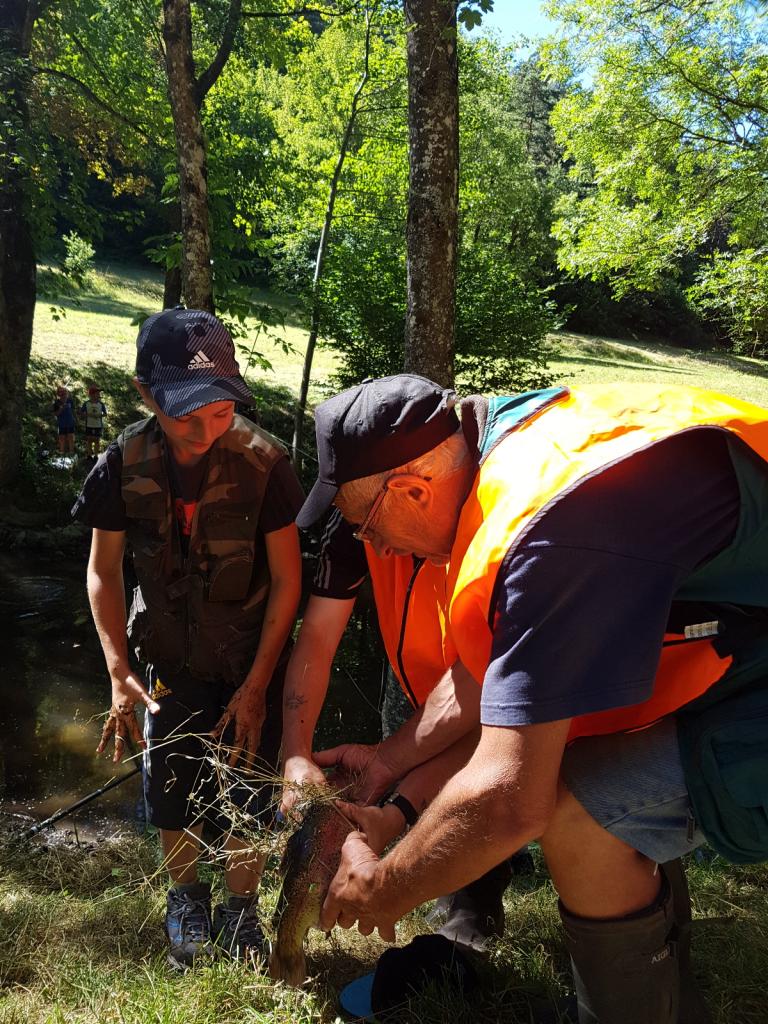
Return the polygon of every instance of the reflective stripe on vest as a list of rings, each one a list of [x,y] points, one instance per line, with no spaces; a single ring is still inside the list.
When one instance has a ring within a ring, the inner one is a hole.
[[[740,438],[764,460],[768,459],[768,412],[751,404],[697,388],[626,385],[592,387],[570,391],[499,439],[481,464],[475,484],[462,510],[450,562],[447,585],[450,628],[460,659],[478,681],[483,679],[490,659],[492,635],[489,621],[495,583],[502,561],[554,503],[592,476],[659,441],[689,429],[706,426],[721,428]],[[651,699],[641,704],[574,719],[571,736],[628,730],[649,724],[698,696],[720,678],[732,660],[718,657],[707,639],[687,645],[664,648]],[[764,603],[768,606],[768,584]]]
[[[446,567],[416,560],[409,556],[378,557],[369,543],[365,548],[374,594],[380,630],[389,662],[404,692],[414,706],[421,706],[438,681],[456,658],[444,652]]]

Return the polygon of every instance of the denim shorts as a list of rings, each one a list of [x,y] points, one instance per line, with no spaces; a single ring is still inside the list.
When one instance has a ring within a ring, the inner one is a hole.
[[[674,717],[669,717],[648,728],[634,732],[578,739],[566,749],[562,765],[562,777],[571,792],[593,818],[609,832],[652,860],[663,863],[689,852],[705,842],[705,837],[695,823],[683,772]]]

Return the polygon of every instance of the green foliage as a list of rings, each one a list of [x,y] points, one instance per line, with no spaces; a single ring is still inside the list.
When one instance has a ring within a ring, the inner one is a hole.
[[[609,280],[615,296],[663,288],[670,279],[696,285],[690,297],[705,310],[708,296],[719,295],[726,308],[736,308],[739,296],[735,290],[745,271],[728,272],[726,264],[760,245],[767,229],[768,193],[768,65],[765,8],[740,0],[687,0],[682,4],[640,5],[623,0],[552,0],[548,10],[564,22],[563,38],[545,47],[546,68],[571,88],[555,109],[552,123],[569,162],[574,190],[559,199],[554,233],[560,245],[558,263],[571,274]],[[735,339],[741,338],[746,325],[742,318],[717,317]]]
[[[66,254],[63,263],[63,267],[65,274],[78,284],[82,284],[93,267],[95,252],[92,244],[73,231],[63,236]]]
[[[154,192],[159,162],[170,141],[162,52],[158,31],[160,4],[153,0],[137,5],[126,0],[83,0],[77,4],[46,5],[33,33],[32,63],[35,69],[31,99],[30,145],[35,155],[33,170],[35,229],[39,246],[44,249],[60,223],[74,227],[77,232],[98,242],[103,236],[103,225],[113,217],[142,217],[147,195]],[[125,210],[126,200],[133,205],[133,211]]]
[[[461,131],[460,232],[456,363],[461,387],[474,387],[485,372],[501,390],[548,380],[542,339],[557,323],[543,289],[543,269],[553,264],[548,228],[555,187],[538,149],[535,157],[529,152],[521,96],[530,102],[530,80],[526,91],[520,86],[514,54],[484,39],[472,44],[461,38]],[[322,288],[322,333],[342,354],[344,360],[332,384],[342,387],[368,376],[396,372],[402,367],[406,288],[405,239],[408,169],[407,136],[407,91],[403,31],[399,21],[387,21],[373,40],[369,81],[339,190]],[[309,293],[312,268],[332,173],[352,94],[360,73],[362,42],[360,25],[339,22],[331,26],[288,66],[288,76],[267,78],[283,160],[270,216],[275,258],[284,283]]]
[[[458,21],[468,32],[482,24],[483,15],[492,12],[494,7],[494,0],[464,0],[464,3],[460,4],[457,15]]]
[[[702,267],[697,282],[689,288],[688,295],[693,305],[730,335],[734,342],[734,350],[754,356],[768,354],[768,250],[748,248],[734,252],[717,253]]]

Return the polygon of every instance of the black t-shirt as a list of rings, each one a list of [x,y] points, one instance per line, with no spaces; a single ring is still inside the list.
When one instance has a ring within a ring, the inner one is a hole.
[[[72,510],[72,515],[87,526],[101,530],[124,532],[127,527],[127,516],[121,492],[122,457],[117,442],[113,442],[100,457],[87,478]],[[304,500],[303,490],[288,459],[284,456],[272,467],[260,513],[259,528],[262,533],[274,532],[293,523]],[[207,459],[203,458],[193,466],[182,466],[169,457],[171,489],[175,512],[182,537],[189,536],[194,510],[207,471]]]
[[[353,534],[355,527],[343,518],[338,508],[333,507],[328,517],[322,537],[320,550],[317,560],[311,593],[315,595],[337,599],[347,599],[355,597],[359,588],[368,572],[368,566],[363,542],[356,539]]]

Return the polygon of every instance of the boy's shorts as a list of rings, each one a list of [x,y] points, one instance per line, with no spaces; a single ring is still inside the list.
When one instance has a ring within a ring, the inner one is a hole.
[[[58,436],[65,436],[74,434],[75,431],[73,426],[58,426]]]
[[[590,815],[609,832],[652,860],[662,863],[679,857],[707,841],[694,820],[681,762],[674,715],[648,728],[634,732],[578,739],[565,750],[561,772],[565,784]]]
[[[233,742],[234,723],[230,723],[223,736],[223,744],[217,755],[215,741],[208,735],[215,727],[235,691],[230,684],[204,681],[187,673],[166,673],[158,666],[149,665],[146,669],[146,683],[160,710],[155,716],[145,712],[144,737],[147,743],[144,759],[144,790],[149,822],[160,829],[179,831],[203,821],[213,834],[240,833],[247,821],[246,831],[269,826],[273,818],[282,730],[282,696],[285,668],[284,661],[276,669],[267,691],[266,714],[256,763],[250,771],[241,761],[235,769],[226,768],[226,745]]]
[[[103,432],[103,428],[93,427],[85,427],[84,431],[86,436],[100,438]]]

